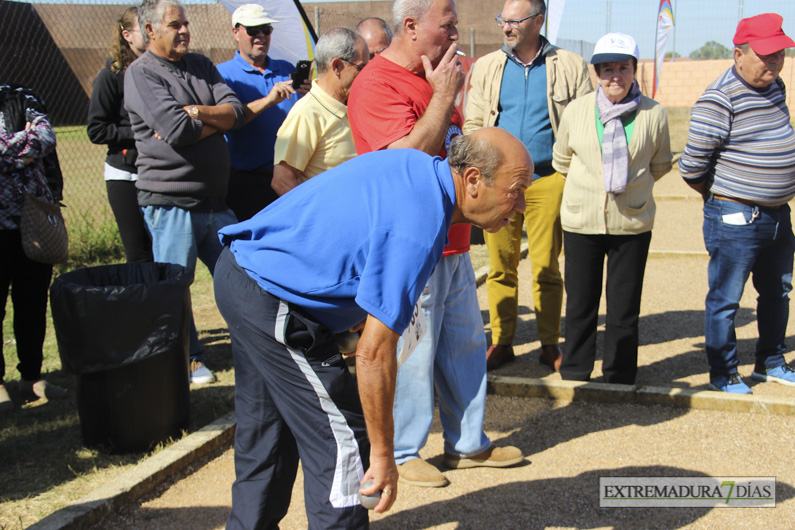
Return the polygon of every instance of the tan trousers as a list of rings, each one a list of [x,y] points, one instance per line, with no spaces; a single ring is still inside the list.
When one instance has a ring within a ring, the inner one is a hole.
[[[492,333],[492,344],[511,345],[516,331],[518,312],[518,274],[523,220],[526,225],[532,273],[532,291],[539,338],[542,345],[555,345],[559,342],[563,291],[563,284],[558,259],[562,249],[562,232],[560,222],[560,207],[565,180],[558,172],[535,180],[525,193],[526,209],[524,215],[516,214],[510,225],[493,234],[483,233],[489,251],[490,269],[486,280]]]

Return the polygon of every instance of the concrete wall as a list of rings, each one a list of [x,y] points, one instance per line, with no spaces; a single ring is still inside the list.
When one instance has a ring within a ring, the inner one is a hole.
[[[706,88],[710,84],[722,73],[734,64],[733,59],[719,60],[706,60],[698,61],[684,59],[673,62],[663,62],[661,77],[655,99],[665,107],[691,107],[697,100]],[[795,102],[792,97],[792,92],[795,88],[795,64],[792,58],[787,58],[783,70],[780,75],[788,88],[786,100],[792,116],[795,117]],[[638,69],[637,78],[645,95],[651,96],[653,87],[654,73],[653,61],[641,61]],[[595,82],[595,73],[592,77]]]

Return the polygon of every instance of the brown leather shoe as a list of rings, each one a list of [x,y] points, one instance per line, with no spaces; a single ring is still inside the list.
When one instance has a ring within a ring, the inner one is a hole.
[[[443,487],[449,484],[448,479],[433,465],[420,458],[416,458],[397,466],[399,477],[399,482],[416,486],[425,487]]]
[[[497,344],[490,347],[487,352],[487,370],[493,370],[507,363],[515,361],[515,355],[511,345],[501,345]]]
[[[451,469],[463,469],[477,467],[488,467],[499,468],[508,467],[520,463],[524,458],[520,449],[514,446],[496,447],[493,446],[479,454],[469,457],[459,457],[445,452],[444,459],[444,465]]]
[[[554,371],[558,371],[562,361],[562,353],[560,347],[557,345],[546,345],[541,348],[539,356],[539,362],[549,367]]]

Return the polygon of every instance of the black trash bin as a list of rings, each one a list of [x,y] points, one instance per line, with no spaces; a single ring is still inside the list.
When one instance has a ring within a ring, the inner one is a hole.
[[[190,319],[190,287],[194,273],[179,265],[160,263],[130,263],[78,269],[55,278],[50,290],[52,315],[63,368],[76,375],[77,400],[83,440],[87,447],[101,446],[113,452],[145,451],[172,437],[177,437],[189,425],[189,383],[188,330]]]

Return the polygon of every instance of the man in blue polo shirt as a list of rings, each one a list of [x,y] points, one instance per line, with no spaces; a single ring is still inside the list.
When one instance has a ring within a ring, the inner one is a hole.
[[[297,92],[292,88],[291,75],[296,68],[288,62],[267,57],[274,25],[278,21],[272,18],[257,4],[243,4],[232,15],[233,33],[239,46],[234,58],[217,66],[219,72],[247,109],[247,124],[243,127],[226,133],[230,151],[231,167],[226,202],[240,221],[248,219],[279,197],[271,187],[273,171],[274,146],[277,132],[294,103],[312,87],[306,82]]]
[[[248,221],[226,227],[218,233],[226,246],[215,271],[216,302],[230,329],[236,376],[236,480],[233,486],[233,505],[226,528],[272,528],[287,512],[300,454],[305,476],[305,504],[310,527],[366,528],[368,517],[358,500],[359,485],[371,478],[374,484],[361,490],[364,495],[382,491],[376,512],[386,512],[396,500],[398,476],[394,458],[393,407],[399,338],[410,325],[423,289],[442,255],[450,224],[471,223],[492,233],[509,224],[516,212],[524,212],[524,190],[532,183],[533,163],[525,146],[508,132],[495,128],[486,128],[452,140],[446,160],[411,149],[383,150],[359,156],[302,184]],[[357,381],[352,378],[335,342],[336,334],[362,330],[356,353]]]

